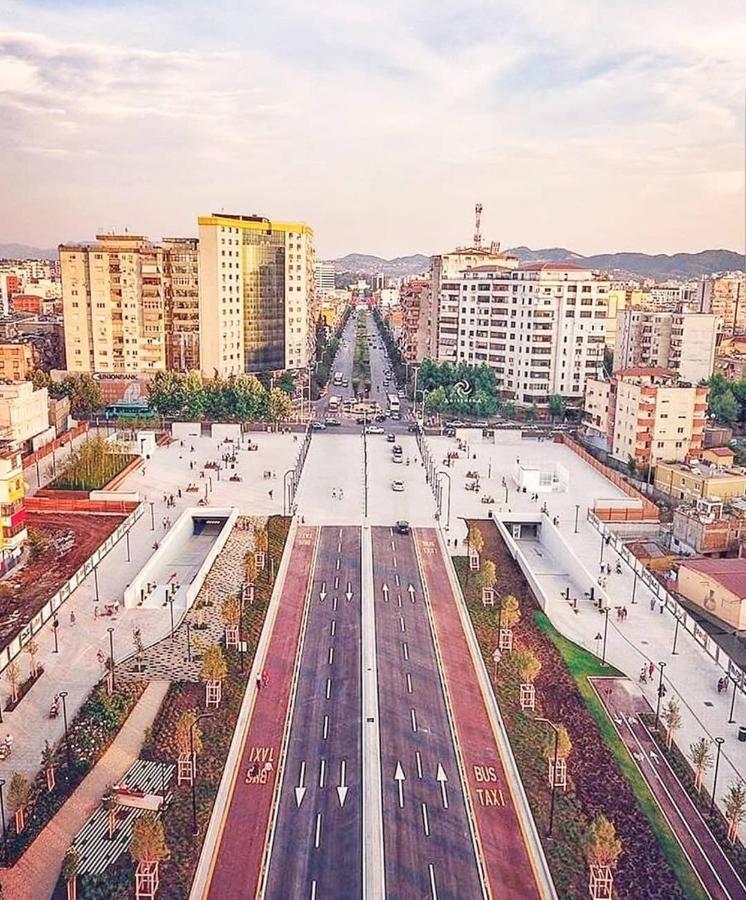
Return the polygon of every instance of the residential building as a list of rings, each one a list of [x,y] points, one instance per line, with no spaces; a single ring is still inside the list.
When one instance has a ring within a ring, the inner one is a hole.
[[[741,544],[746,537],[746,504],[739,500],[731,502],[727,511],[722,501],[701,499],[674,508],[671,535],[671,548],[679,555],[721,556],[737,554]]]
[[[31,343],[27,341],[0,342],[0,381],[27,381],[32,377],[34,366],[34,356]]]
[[[19,446],[25,444],[44,432],[49,428],[48,415],[48,393],[46,388],[35,390],[32,383],[27,381],[15,384],[0,384],[0,441],[8,441]]]
[[[11,310],[16,313],[26,313],[34,315],[38,315],[43,313],[45,308],[45,299],[38,295],[28,294],[14,294],[10,302]]]
[[[736,381],[746,378],[746,335],[733,335],[722,339],[718,347],[715,363],[715,372],[723,375],[728,379]]]
[[[456,361],[477,365],[483,363],[494,369],[503,397],[525,404],[546,404],[551,395],[558,394],[570,399],[583,397],[586,380],[602,377],[608,280],[599,278],[590,270],[568,263],[531,263],[509,269],[502,263],[478,266],[465,270],[446,284],[458,289],[456,327],[458,332]]]
[[[335,280],[335,267],[333,262],[327,261],[317,261],[314,267],[314,282],[317,295],[327,292],[334,292],[336,287]]]
[[[166,369],[182,372],[200,370],[199,329],[199,241],[192,238],[163,238],[161,245],[163,256],[165,343]]]
[[[242,372],[256,373],[305,368],[313,359],[317,310],[315,298],[313,230],[301,222],[274,222],[264,217],[215,214],[198,218],[200,247],[200,335],[201,369],[207,374],[227,375]]]
[[[15,564],[20,557],[23,544],[27,537],[26,514],[23,503],[25,492],[21,451],[8,442],[3,442],[0,446],[0,573],[4,572]]]
[[[420,362],[428,356],[430,343],[431,313],[431,280],[423,279],[412,279],[401,287],[400,300],[402,312],[402,353],[405,361],[410,363]]]
[[[733,559],[697,559],[684,561],[678,568],[676,589],[681,596],[732,628],[739,631],[746,628],[746,559],[741,558]]]
[[[709,314],[648,311],[634,308],[621,311],[618,316],[613,366],[614,370],[639,367],[648,368],[666,368],[677,372],[683,381],[695,384],[710,377],[713,371],[720,322],[717,316]]]
[[[723,501],[744,497],[746,493],[746,470],[700,460],[687,463],[669,462],[659,462],[655,468],[655,487],[660,491],[678,500],[693,501],[700,499]]]
[[[676,373],[664,369],[634,368],[617,371],[608,381],[590,379],[586,387],[585,417],[584,424],[597,439],[603,439],[607,452],[624,463],[631,459],[640,467],[648,467],[660,461],[682,461],[697,454],[702,449],[709,388],[680,384]]]
[[[739,272],[735,272],[704,278],[702,284],[702,310],[721,317],[723,324],[723,335],[727,337],[746,332],[746,274]]]
[[[617,338],[618,317],[624,310],[646,308],[650,301],[650,296],[648,292],[636,286],[624,285],[611,283],[607,292],[607,314],[605,334],[605,345],[613,353]]]

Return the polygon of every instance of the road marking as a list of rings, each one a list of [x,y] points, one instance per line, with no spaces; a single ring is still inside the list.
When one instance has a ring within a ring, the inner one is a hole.
[[[397,568],[397,560],[395,556],[393,558],[393,564],[394,568]]]
[[[337,611],[337,599],[335,596],[333,599],[333,611]]]
[[[411,723],[413,732],[417,732],[417,728],[416,713],[414,708],[411,708],[410,713]]]
[[[339,577],[337,576],[335,576],[334,583],[334,588],[337,589],[338,589],[339,585]]]
[[[421,805],[422,816],[423,822],[423,828],[425,836],[430,836],[430,831],[427,807],[424,801]]]
[[[338,536],[340,540],[341,540],[343,532],[342,528],[339,528]]]
[[[329,723],[329,719],[328,715],[324,715],[322,739],[325,740],[328,738]]]
[[[399,618],[400,622],[400,628],[402,633],[404,633],[406,629],[405,628],[405,624],[404,619],[401,615]]]
[[[408,590],[410,597],[411,602],[414,603],[415,601],[415,591],[414,586],[410,583],[407,590]]]
[[[407,691],[409,694],[413,693],[412,684],[412,680],[411,675],[410,673],[406,673],[406,677]]]
[[[331,686],[332,682],[331,678],[327,678],[326,681],[326,700],[330,699],[331,693]]]
[[[397,762],[394,778],[398,786],[398,797],[399,807],[403,809],[404,805],[403,784],[405,779],[405,775],[400,762]]]
[[[330,635],[333,636],[335,635],[336,625],[336,620],[331,620],[330,629]]]
[[[397,595],[397,604],[400,609],[402,606],[402,600],[401,595]]]
[[[338,553],[341,554],[341,540],[338,544]]]
[[[393,540],[392,539],[391,544],[392,553],[395,553],[395,545]]]
[[[314,846],[318,849],[320,845],[321,830],[322,814],[318,813],[316,817],[315,839]]]
[[[340,560],[341,559],[337,558],[336,563],[336,569],[339,570],[340,568]]]
[[[314,879],[311,884],[311,887],[310,900],[316,900],[317,892],[317,883]]]
[[[323,603],[327,595],[326,588],[326,581],[322,582],[322,586],[321,590],[319,594],[319,599],[321,603]]]
[[[400,585],[400,579],[398,573],[396,573],[395,576],[395,583],[398,588]]]
[[[437,900],[438,896],[434,870],[433,864],[428,864],[431,894],[431,900]]]
[[[346,760],[341,760],[340,765],[340,783],[336,790],[341,808],[344,806],[345,800],[349,789],[346,784]]]
[[[448,810],[448,801],[446,788],[447,778],[446,774],[441,764],[439,763],[437,768],[436,777],[436,781],[438,781],[440,785],[443,808]]]
[[[408,644],[406,642],[402,643],[402,644],[404,659],[408,661],[409,659],[409,651]]]
[[[415,751],[415,755],[418,779],[422,780],[423,774],[421,756],[420,751]]]
[[[299,808],[306,792],[305,781],[306,762],[302,760],[300,767],[298,785],[295,789],[296,806]]]
[[[349,581],[347,584],[347,590],[345,594],[346,599],[348,603],[352,600],[353,593],[351,589],[351,584]]]
[[[324,788],[325,784],[326,768],[326,764],[325,759],[322,758],[320,761],[319,782],[319,788]]]
[[[382,587],[383,596],[384,602],[388,603],[389,601],[389,590],[388,585],[384,583]]]
[[[333,664],[334,647],[333,646],[329,648],[328,660],[328,664],[331,665]]]

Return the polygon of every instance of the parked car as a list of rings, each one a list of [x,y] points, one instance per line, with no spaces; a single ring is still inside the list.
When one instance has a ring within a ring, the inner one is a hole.
[[[311,429],[319,431],[326,429],[326,425],[322,422],[317,421],[313,421],[311,424]]]
[[[327,418],[326,423],[326,427],[338,427],[342,425],[341,421],[335,418]]]
[[[396,439],[396,437],[393,433],[389,433],[386,438],[388,442],[393,443],[395,443]]]
[[[387,415],[383,413],[378,413],[380,414],[375,415],[374,420],[377,422],[383,422],[387,420]]]
[[[403,462],[403,456],[400,454],[393,454],[392,459],[393,462],[398,464],[402,464]]]
[[[404,520],[400,520],[396,522],[395,530],[398,534],[407,535],[410,533],[410,527],[408,521]]]
[[[404,492],[404,482],[400,480],[394,480],[392,483],[392,490],[396,492]]]
[[[384,429],[379,426],[374,425],[366,427],[366,432],[369,434],[384,434]]]

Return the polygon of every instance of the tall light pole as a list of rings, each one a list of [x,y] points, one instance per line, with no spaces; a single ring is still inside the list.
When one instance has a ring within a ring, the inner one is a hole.
[[[715,805],[717,781],[718,777],[719,766],[722,744],[724,743],[725,739],[721,737],[717,737],[714,739],[717,746],[716,758],[714,772],[713,786],[711,794],[711,799],[709,811],[709,816],[712,817]]]
[[[606,655],[607,637],[609,614],[609,606],[607,605],[604,610],[605,615],[605,619],[603,636],[602,665],[606,666]]]
[[[0,778],[0,818],[2,821],[2,833],[4,853],[4,864],[7,868],[9,862],[8,857],[7,831],[6,824],[4,803],[3,788],[6,783],[5,779]]]
[[[732,699],[729,716],[728,723],[731,724],[735,722],[734,715],[734,710],[735,706],[737,689],[738,685],[736,680],[733,678],[733,690]]]
[[[575,507],[576,511],[575,516],[575,522],[574,533],[577,534],[578,532],[578,524],[580,504],[576,504]]]
[[[535,717],[535,721],[544,723],[550,726],[554,733],[554,749],[551,790],[550,809],[548,829],[547,835],[552,836],[553,824],[555,801],[556,781],[556,776],[558,757],[558,752],[559,730],[557,726],[548,719],[541,717]]]
[[[114,662],[113,641],[113,637],[114,629],[111,625],[107,630],[109,634],[110,652],[110,679],[112,693],[114,690]]]
[[[438,476],[445,476],[448,480],[448,490],[447,509],[447,513],[446,530],[448,531],[450,527],[451,509],[451,496],[452,484],[450,474],[443,470],[438,471]]]
[[[192,800],[193,822],[193,836],[199,835],[199,829],[197,821],[196,790],[196,761],[194,752],[193,731],[198,722],[202,719],[212,717],[214,713],[200,713],[191,724],[189,732],[190,738],[190,749],[192,765]]]
[[[59,695],[62,700],[63,710],[63,717],[65,740],[68,771],[72,768],[70,746],[69,742],[68,727],[66,711],[66,698],[69,692],[62,690]]]
[[[149,502],[151,514],[151,530],[153,531],[155,530],[154,517],[154,501]]]
[[[659,677],[658,695],[656,707],[655,726],[658,727],[661,703],[663,692],[663,686],[664,670],[667,662],[661,661],[659,663],[660,679]]]

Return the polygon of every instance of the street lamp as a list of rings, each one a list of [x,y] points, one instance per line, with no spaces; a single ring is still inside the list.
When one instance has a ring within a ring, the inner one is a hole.
[[[680,620],[677,613],[676,615],[675,630],[674,634],[672,652],[671,650],[671,655],[676,655],[679,653],[676,649],[678,632],[680,624]]]
[[[151,514],[151,530],[153,531],[155,530],[154,517],[154,501],[149,502]]]
[[[6,783],[5,779],[0,778],[0,818],[2,821],[2,831],[4,854],[4,864],[6,868],[8,865],[8,854],[7,833],[5,813],[4,805],[3,788]]]
[[[663,692],[663,684],[664,670],[666,665],[666,661],[660,661],[659,666],[660,674],[658,690],[658,695],[656,707],[655,726],[658,727],[661,703]]]
[[[550,726],[554,733],[554,748],[550,806],[550,811],[548,829],[548,835],[552,836],[555,801],[556,781],[556,776],[558,757],[558,752],[559,730],[557,726],[548,719],[541,717],[535,717],[535,721],[544,723]]]
[[[186,626],[187,648],[188,660],[191,664],[192,661],[191,646],[191,636],[190,632],[191,628],[190,623],[187,619]]]
[[[576,504],[575,507],[576,511],[575,516],[575,522],[574,533],[578,534],[578,523],[580,504]]]
[[[292,475],[294,471],[293,469],[289,469],[285,473],[283,477],[284,490],[283,505],[283,514],[288,515],[288,509],[292,507],[292,486],[288,489],[288,475]]]
[[[97,565],[94,565],[93,570],[94,577],[95,593],[95,598],[96,602],[99,602],[99,588],[97,574]]]
[[[107,630],[109,634],[110,650],[110,679],[112,694],[114,690],[114,664],[113,641],[114,626],[109,626]]]
[[[59,695],[62,700],[63,712],[63,718],[65,739],[67,763],[68,769],[72,769],[70,746],[69,742],[68,727],[66,711],[66,698],[69,692],[62,690]]]
[[[196,792],[196,763],[194,751],[193,734],[193,729],[201,719],[212,717],[214,713],[200,713],[191,724],[189,732],[190,740],[190,749],[192,764],[192,800],[193,822],[193,836],[197,836],[199,832],[197,821]]]
[[[731,705],[728,723],[731,724],[735,722],[734,715],[734,711],[736,698],[737,688],[738,687],[737,682],[734,678],[733,681],[733,692]]]
[[[606,655],[607,637],[609,614],[609,606],[607,605],[604,610],[605,615],[605,619],[603,636],[603,640],[602,657],[601,663],[604,667],[606,664]]]
[[[130,538],[129,533],[129,528],[125,534],[126,540],[127,558],[127,562],[131,562]]]
[[[172,593],[167,599],[170,607],[170,638],[173,642],[174,636],[174,616],[173,607],[175,598]]]
[[[59,621],[55,613],[52,625],[54,641],[54,653],[59,653],[58,644],[58,633]],[[2,721],[1,717],[0,720]],[[1,716],[1,711],[0,715]]]
[[[725,739],[721,737],[717,737],[714,739],[717,746],[716,759],[714,771],[713,787],[712,789],[710,806],[709,811],[709,816],[712,817],[715,805],[716,791],[720,757],[722,744],[724,743]]]
[[[438,471],[438,476],[445,476],[448,480],[448,490],[447,511],[447,515],[446,530],[448,531],[450,527],[451,507],[451,496],[452,484],[450,474],[443,470]]]

